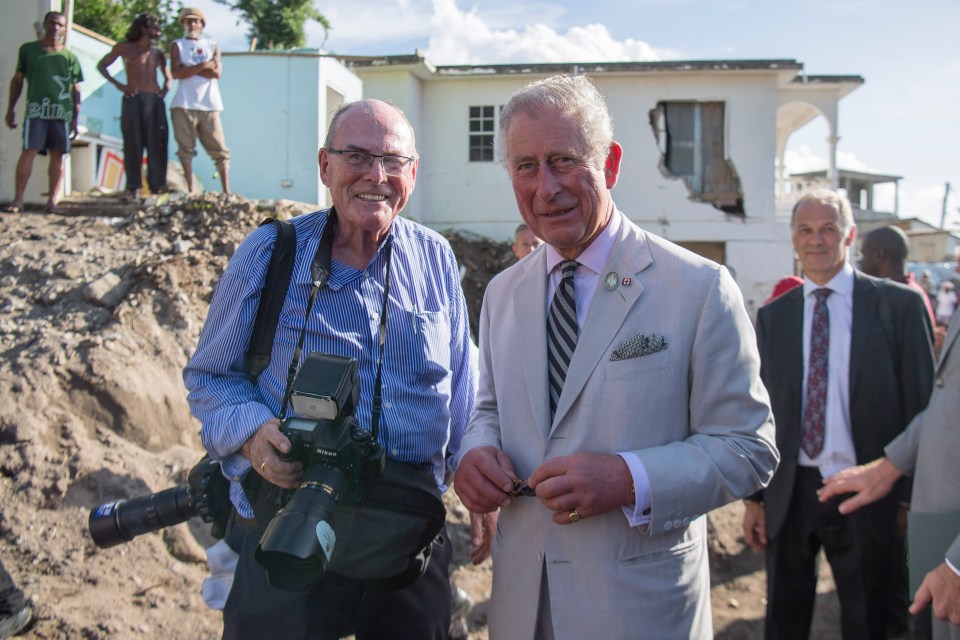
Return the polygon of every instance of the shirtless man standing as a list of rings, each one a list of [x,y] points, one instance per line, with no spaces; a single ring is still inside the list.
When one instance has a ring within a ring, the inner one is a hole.
[[[123,42],[117,43],[109,53],[102,58],[97,67],[101,74],[123,93],[121,124],[124,140],[124,161],[126,173],[126,197],[138,199],[141,180],[141,169],[144,147],[147,152],[147,181],[151,193],[159,193],[166,190],[168,127],[164,98],[171,80],[164,52],[155,45],[161,33],[161,26],[158,17],[151,13],[143,13],[135,18]],[[110,75],[108,68],[118,57],[124,60],[127,84],[122,83]],[[163,87],[159,85],[157,78],[158,71],[163,75]]]

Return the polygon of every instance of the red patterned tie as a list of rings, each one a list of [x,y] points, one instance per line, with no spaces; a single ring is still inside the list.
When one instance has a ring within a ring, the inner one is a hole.
[[[825,288],[819,288],[812,292],[817,297],[813,313],[810,342],[806,399],[803,413],[801,447],[805,454],[812,459],[819,455],[823,449],[825,429],[825,418],[828,378],[829,330],[829,315],[826,301],[832,290]]]

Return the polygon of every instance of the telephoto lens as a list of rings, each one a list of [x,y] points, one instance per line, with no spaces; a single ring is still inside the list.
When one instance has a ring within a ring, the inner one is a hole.
[[[338,467],[322,464],[314,464],[304,469],[300,486],[283,509],[270,521],[255,552],[255,559],[267,569],[269,582],[272,587],[290,591],[306,591],[322,578],[335,547],[334,514],[340,500],[344,476]]]
[[[136,536],[181,523],[198,514],[193,492],[189,486],[178,486],[160,492],[129,500],[118,500],[103,504],[91,511],[88,524],[90,533],[97,547],[107,548],[133,540]]]

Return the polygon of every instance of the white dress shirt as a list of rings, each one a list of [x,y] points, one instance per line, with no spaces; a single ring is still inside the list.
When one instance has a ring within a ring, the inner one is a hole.
[[[823,449],[816,457],[811,458],[800,448],[798,456],[798,465],[808,467],[819,467],[823,478],[857,464],[850,422],[849,401],[850,357],[853,307],[854,269],[846,262],[843,267],[825,286],[833,291],[826,301],[829,318],[828,380],[825,419],[825,435]],[[805,404],[809,364],[810,342],[814,308],[817,300],[812,292],[821,287],[805,277],[803,286],[804,300],[803,335],[803,400]]]
[[[610,221],[601,233],[576,259],[579,264],[574,276],[574,293],[578,326],[581,330],[600,280],[603,276],[602,271],[615,245],[622,226],[622,214],[615,209]],[[631,526],[640,526],[650,522],[649,510],[651,505],[649,481],[644,465],[634,453],[628,451],[618,453],[627,464],[632,477],[635,494],[635,505],[624,506],[623,511]],[[561,274],[558,265],[566,259],[553,247],[548,244],[546,248],[546,264],[548,280],[547,291],[547,309],[549,309],[555,292],[561,279]]]

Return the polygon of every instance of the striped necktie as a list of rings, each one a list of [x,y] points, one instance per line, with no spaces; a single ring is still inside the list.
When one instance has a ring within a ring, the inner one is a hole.
[[[579,263],[573,260],[567,260],[560,263],[561,279],[553,298],[547,320],[548,371],[551,422],[555,413],[570,361],[576,346],[578,331],[574,290],[574,273]]]

